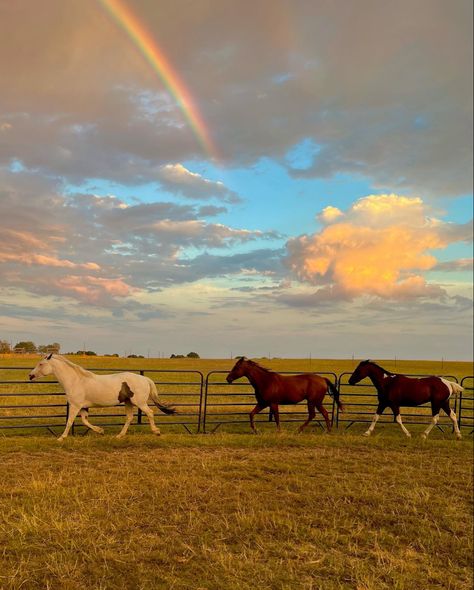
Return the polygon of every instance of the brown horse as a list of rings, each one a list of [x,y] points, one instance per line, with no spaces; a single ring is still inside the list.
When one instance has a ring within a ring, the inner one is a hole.
[[[411,436],[403,424],[400,413],[400,406],[416,407],[431,401],[433,421],[421,435],[425,440],[432,428],[438,423],[440,409],[443,409],[453,422],[456,436],[459,440],[461,436],[455,413],[450,407],[449,399],[453,393],[458,394],[464,390],[460,385],[440,377],[433,376],[421,378],[411,378],[400,374],[396,374],[384,369],[370,360],[360,362],[349,380],[349,384],[353,385],[368,377],[376,388],[378,396],[378,406],[371,424],[364,435],[370,437],[380,416],[387,407],[391,409],[397,422],[407,436]]]
[[[338,406],[342,411],[342,405],[339,399],[339,392],[330,380],[315,374],[307,374],[284,376],[265,368],[253,361],[241,357],[226,378],[228,383],[244,376],[248,378],[255,391],[257,404],[249,414],[251,427],[254,433],[257,432],[254,423],[254,416],[265,408],[269,406],[274,416],[278,431],[280,431],[279,404],[295,404],[303,400],[307,400],[308,418],[299,429],[300,433],[315,416],[315,407],[323,415],[329,432],[332,425],[327,412],[322,404],[326,391],[333,395]]]

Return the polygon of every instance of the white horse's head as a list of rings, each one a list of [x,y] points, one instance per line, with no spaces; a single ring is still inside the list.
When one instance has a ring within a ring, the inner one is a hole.
[[[35,367],[29,374],[29,380],[32,381],[40,377],[44,377],[53,373],[53,367],[51,362],[50,362],[53,356],[53,353],[50,354],[43,358]]]

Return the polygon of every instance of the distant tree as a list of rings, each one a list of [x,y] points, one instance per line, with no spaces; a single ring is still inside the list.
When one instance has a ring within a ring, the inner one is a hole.
[[[111,353],[113,354],[106,354],[103,356],[108,357],[119,357],[119,354],[115,353]]]
[[[44,345],[39,345],[37,348],[38,352],[42,353],[44,354],[53,352],[54,353],[58,354],[60,350],[60,344],[56,342],[55,343]]]
[[[171,354],[170,358],[185,358],[184,355],[180,354]]]
[[[0,340],[0,354],[10,353],[11,351],[11,347],[9,342],[5,340]]]
[[[186,356],[189,358],[200,358],[199,354],[195,352],[189,352]]]
[[[14,350],[16,351],[20,351],[21,350],[27,353],[35,353],[37,349],[35,344],[31,341],[20,341],[14,346]]]
[[[88,356],[97,356],[97,354],[93,351],[87,350],[89,351],[80,350],[75,353],[75,354],[81,356],[83,355]]]

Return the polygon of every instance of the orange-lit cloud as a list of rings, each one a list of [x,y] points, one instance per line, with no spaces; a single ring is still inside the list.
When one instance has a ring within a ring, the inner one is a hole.
[[[300,280],[318,285],[331,286],[332,291],[347,297],[369,294],[387,298],[404,298],[439,295],[444,291],[439,287],[428,284],[422,273],[435,267],[437,260],[432,251],[445,248],[450,243],[468,238],[466,230],[456,232],[454,226],[427,216],[428,209],[420,198],[392,195],[372,195],[359,200],[345,213],[334,208],[325,208],[318,219],[328,224],[318,233],[298,237],[288,242],[289,255],[288,262],[293,271]]]
[[[120,278],[112,279],[89,276],[81,276],[71,275],[60,278],[56,281],[56,285],[63,294],[72,296],[86,302],[95,304],[103,302],[107,298],[119,297],[124,298],[139,290],[130,286]]]

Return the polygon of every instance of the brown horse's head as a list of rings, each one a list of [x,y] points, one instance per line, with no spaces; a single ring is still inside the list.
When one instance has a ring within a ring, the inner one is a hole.
[[[353,386],[369,375],[372,364],[370,360],[366,360],[359,363],[359,364],[349,379],[349,384]]]
[[[240,357],[239,359],[227,376],[226,379],[228,383],[232,383],[235,380],[245,375],[245,370],[247,363],[247,359],[244,357]]]

